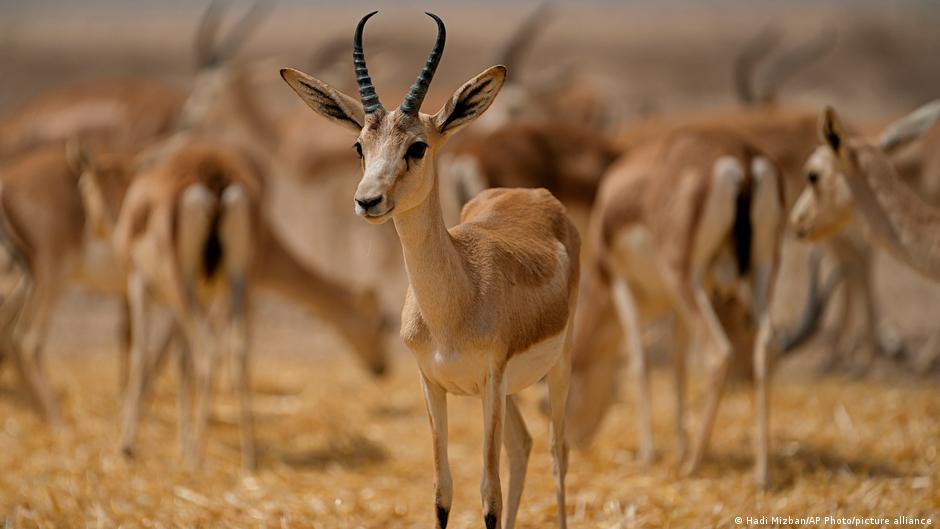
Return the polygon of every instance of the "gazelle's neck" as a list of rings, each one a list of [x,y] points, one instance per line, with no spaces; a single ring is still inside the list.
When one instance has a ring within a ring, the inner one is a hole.
[[[940,277],[940,241],[937,237],[937,230],[940,226],[940,213],[926,204],[900,180],[893,167],[880,153],[862,152],[858,160],[857,170],[848,176],[847,180],[860,215],[869,229],[869,233],[897,257],[922,273],[934,277]]]
[[[433,171],[433,187],[425,201],[410,210],[398,213],[394,217],[395,226],[401,241],[409,281],[422,315],[432,330],[443,331],[449,323],[460,321],[460,314],[472,299],[472,284],[465,267],[465,263],[445,225],[442,214],[436,171],[433,161],[429,170]]]

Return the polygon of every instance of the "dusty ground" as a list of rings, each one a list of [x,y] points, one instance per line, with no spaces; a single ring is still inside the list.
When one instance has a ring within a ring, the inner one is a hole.
[[[230,527],[405,528],[433,526],[430,436],[413,360],[399,353],[391,379],[376,383],[366,378],[333,338],[282,307],[266,304],[270,319],[257,329],[254,384],[261,466],[253,476],[240,472],[236,406],[228,391],[219,395],[209,436],[208,458],[203,472],[189,473],[178,459],[175,438],[174,384],[170,373],[162,377],[141,431],[138,459],[128,462],[117,452],[115,343],[107,307],[79,296],[68,304],[86,309],[59,326],[51,344],[50,372],[63,398],[70,427],[64,435],[52,436],[27,408],[8,371],[0,380],[0,514],[7,527]],[[790,370],[776,378],[772,395],[773,489],[765,493],[756,492],[751,482],[751,400],[746,385],[732,389],[721,409],[708,458],[696,479],[675,478],[668,376],[661,372],[653,382],[659,461],[649,469],[635,461],[634,413],[628,384],[591,450],[571,456],[568,514],[573,528],[736,526],[734,516],[889,516],[908,515],[940,519],[940,399],[935,379],[888,378],[884,380],[799,375]],[[479,401],[453,397],[450,402],[451,460],[456,489],[452,528],[480,527],[481,419]],[[524,412],[535,441],[519,522],[521,528],[552,527],[555,513],[546,422],[535,408],[541,389],[523,394]],[[300,349],[303,357],[286,352]]]
[[[7,365],[0,365],[0,521],[3,527],[233,527],[404,528],[433,526],[430,436],[412,358],[399,350],[391,379],[376,383],[363,374],[335,337],[283,305],[266,302],[259,314],[254,357],[260,467],[253,476],[240,472],[235,402],[227,392],[218,398],[204,470],[187,472],[177,459],[173,376],[162,376],[141,431],[138,459],[126,462],[117,452],[116,347],[113,304],[89,295],[72,295],[56,314],[47,365],[70,422],[66,433],[51,435],[29,410]],[[648,469],[636,462],[632,396],[627,385],[593,448],[571,456],[568,516],[572,528],[667,527],[735,527],[735,516],[932,516],[932,526],[940,523],[940,401],[936,374],[924,378],[895,369],[880,377],[818,376],[809,361],[778,373],[772,395],[773,489],[758,494],[751,484],[751,403],[747,387],[732,388],[721,408],[709,456],[698,478],[675,479],[668,377],[658,373],[653,389],[660,460]],[[540,40],[531,58],[531,69],[576,61],[610,91],[617,116],[630,117],[641,108],[674,112],[731,104],[730,56],[768,20],[778,20],[796,42],[828,27],[840,31],[840,47],[786,86],[786,98],[814,105],[835,100],[857,119],[884,119],[936,95],[940,82],[935,64],[940,10],[926,2],[898,2],[879,10],[876,3],[789,3],[785,13],[741,8],[745,1],[695,5],[678,2],[659,9],[643,4],[568,9]],[[164,10],[110,2],[106,11],[89,11],[77,4],[12,2],[0,14],[0,67],[5,73],[0,105],[5,110],[40,90],[98,76],[142,75],[185,83],[189,76],[190,33],[201,6],[179,2]],[[310,206],[318,193],[347,198],[355,180],[340,176],[322,187],[276,189],[278,224],[303,254],[339,277],[381,279],[389,306],[399,306],[401,269],[361,270],[387,248],[356,237],[367,230],[386,242],[395,235],[364,226],[347,207],[341,220]],[[503,39],[523,10],[474,4],[442,7],[449,31],[448,51],[427,103],[433,107],[463,80],[489,64],[496,39]],[[349,30],[365,5],[324,9],[286,0],[244,55],[279,55],[272,67],[302,62],[315,46]],[[451,528],[480,527],[481,413],[477,400],[451,399],[451,456],[456,492]],[[411,8],[385,11],[368,38],[385,39],[392,51],[372,63],[383,98],[399,94],[412,80],[430,43],[432,28]],[[927,285],[889,260],[880,259],[878,290],[885,318],[907,339],[934,333],[940,287]],[[522,528],[554,527],[555,511],[546,422],[535,409],[539,391],[524,393],[524,410],[535,443],[518,525]],[[802,247],[789,254],[776,309],[785,322],[802,298]],[[273,73],[268,87],[273,108],[295,102]],[[326,249],[312,234],[326,231],[344,247]],[[348,260],[350,239],[363,254]],[[825,344],[817,344],[816,358],[826,354]]]

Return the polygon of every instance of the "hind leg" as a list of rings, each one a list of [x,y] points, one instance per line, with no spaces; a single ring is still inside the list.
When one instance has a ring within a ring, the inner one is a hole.
[[[734,238],[735,228],[739,219],[738,202],[745,172],[740,160],[729,155],[717,159],[712,169],[710,190],[696,231],[693,245],[687,295],[677,297],[676,301],[685,313],[692,315],[703,324],[712,347],[705,348],[711,357],[710,374],[700,427],[691,452],[682,467],[682,474],[688,475],[694,472],[700,464],[709,441],[714,421],[728,376],[733,351],[731,343],[714,309],[705,284],[705,277],[714,257],[730,236]],[[743,249],[740,241],[736,240],[739,249]]]
[[[508,394],[506,405],[506,416],[504,434],[504,446],[506,450],[509,469],[509,482],[504,525],[505,529],[514,529],[516,518],[522,494],[532,445],[532,440],[514,397]]]
[[[251,263],[253,242],[251,219],[251,203],[247,194],[240,185],[235,184],[227,187],[222,196],[222,210],[219,227],[223,250],[224,267],[229,281],[230,314],[228,344],[230,357],[235,366],[235,379],[234,383],[240,402],[240,424],[243,466],[247,469],[254,469],[256,465],[256,452],[253,416],[251,406],[249,359],[249,341],[247,319],[247,283],[246,278]]]
[[[195,468],[201,463],[209,412],[213,382],[218,362],[217,344],[209,322],[197,295],[198,283],[204,272],[206,242],[212,234],[212,227],[218,205],[216,198],[208,188],[200,183],[188,187],[181,195],[177,223],[181,228],[178,236],[177,247],[179,263],[178,271],[167,271],[166,276],[172,279],[165,285],[178,323],[182,329],[192,355],[195,379],[195,405],[190,443],[183,447],[184,458],[189,466]],[[180,418],[181,426],[186,419]]]
[[[713,346],[708,348],[711,358],[710,374],[705,401],[702,409],[701,424],[691,452],[682,467],[682,475],[689,475],[695,472],[700,464],[709,441],[718,407],[725,387],[728,375],[732,353],[732,346],[721,325],[719,320],[712,307],[706,292],[700,285],[694,289],[694,298],[698,312],[703,321]]]
[[[612,287],[613,297],[619,318],[623,327],[625,342],[631,362],[631,368],[637,393],[639,436],[639,456],[642,461],[647,463],[652,461],[654,455],[649,380],[649,368],[642,342],[638,310],[635,300],[629,287],[624,280],[617,278]]]
[[[677,461],[683,461],[687,454],[688,448],[688,439],[686,427],[686,375],[687,357],[692,344],[691,335],[693,329],[688,316],[678,311],[674,323],[674,391],[676,412],[675,419],[675,428],[677,455]]]
[[[145,359],[150,318],[150,305],[147,297],[145,280],[138,272],[131,272],[128,276],[128,286],[127,299],[129,311],[130,327],[130,340],[129,357],[127,363],[127,381],[124,392],[122,410],[121,450],[127,458],[133,456],[140,410],[141,400],[144,389],[146,373]]]
[[[13,334],[18,316],[21,314],[29,287],[26,278],[21,276],[17,280],[6,296],[0,302],[0,367],[7,356],[12,356],[11,351],[14,345],[13,338]]]
[[[565,434],[565,417],[571,369],[568,351],[558,362],[550,370],[548,376],[549,398],[551,413],[551,423],[550,442],[556,491],[556,500],[559,528],[563,529],[567,528],[566,503],[566,487],[565,483],[567,471],[569,450]],[[570,330],[567,347],[570,351]]]
[[[753,316],[758,325],[758,330],[754,345],[754,366],[756,416],[755,449],[756,454],[755,475],[758,486],[764,488],[769,485],[769,390],[770,362],[777,352],[770,349],[776,346],[769,312],[778,268],[780,240],[784,215],[780,203],[775,169],[766,159],[758,157],[752,161],[752,170],[757,184],[751,214],[754,229],[752,290],[753,294]]]
[[[22,313],[16,322],[14,333],[13,348],[18,369],[27,388],[46,420],[55,428],[62,427],[62,419],[55,394],[44,372],[42,354],[50,320],[57,296],[58,284],[54,274],[46,274],[39,272],[33,279],[32,288],[28,289]]]

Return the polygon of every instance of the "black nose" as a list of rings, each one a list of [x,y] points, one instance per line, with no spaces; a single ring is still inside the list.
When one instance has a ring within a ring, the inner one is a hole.
[[[383,198],[382,196],[372,198],[364,199],[355,199],[356,202],[362,209],[367,211],[371,208],[377,205],[382,202]]]

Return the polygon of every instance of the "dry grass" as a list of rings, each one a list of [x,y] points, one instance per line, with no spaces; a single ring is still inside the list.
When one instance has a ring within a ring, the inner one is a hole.
[[[235,402],[227,392],[219,396],[210,433],[207,462],[202,472],[189,473],[178,460],[175,439],[174,387],[168,374],[160,382],[141,431],[138,460],[126,461],[116,451],[117,439],[114,356],[99,350],[53,357],[49,364],[72,426],[65,435],[51,435],[11,390],[14,378],[7,373],[0,385],[0,515],[9,527],[221,527],[406,528],[433,525],[430,437],[412,360],[402,355],[390,380],[373,384],[345,358],[256,360],[255,390],[261,467],[253,476],[240,472]],[[733,388],[721,409],[709,457],[697,479],[679,480],[674,475],[668,377],[661,373],[654,381],[660,461],[647,470],[634,459],[633,408],[625,394],[590,452],[573,454],[569,482],[569,519],[573,528],[733,526],[736,515],[890,515],[937,516],[940,511],[940,395],[931,384],[789,377],[776,380],[772,403],[774,489],[758,493],[751,484],[750,397],[746,387]],[[481,473],[481,413],[478,400],[451,398],[451,456],[456,492],[451,528],[480,527],[478,484]],[[518,527],[554,527],[555,506],[547,442],[547,423],[535,410],[538,392],[524,394],[524,409],[535,443]]]

